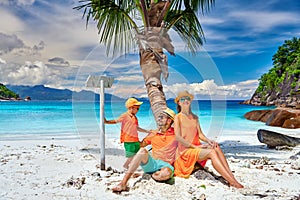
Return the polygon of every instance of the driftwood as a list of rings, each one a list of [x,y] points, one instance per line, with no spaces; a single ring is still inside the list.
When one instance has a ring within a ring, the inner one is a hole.
[[[258,140],[262,143],[266,143],[269,148],[274,148],[277,146],[287,146],[294,147],[300,144],[300,138],[293,137],[282,134],[275,132],[267,130],[261,129],[259,129],[257,133]]]

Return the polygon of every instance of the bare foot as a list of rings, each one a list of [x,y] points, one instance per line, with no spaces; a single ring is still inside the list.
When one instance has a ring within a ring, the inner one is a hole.
[[[127,191],[130,189],[125,185],[119,184],[113,188],[112,189],[113,192],[118,192]]]
[[[245,187],[241,184],[237,182],[238,183],[232,184],[229,185],[233,187],[240,189]]]

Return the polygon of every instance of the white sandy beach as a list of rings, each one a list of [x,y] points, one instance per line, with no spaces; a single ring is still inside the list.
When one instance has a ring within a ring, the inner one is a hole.
[[[122,179],[123,174],[116,171],[122,171],[122,166],[125,160],[122,147],[117,140],[110,140],[106,142],[106,167],[111,166],[115,171],[101,171],[98,167],[99,161],[99,149],[96,145],[87,150],[82,150],[83,146],[79,139],[64,139],[0,141],[0,150],[1,154],[0,165],[0,200],[12,199],[16,200],[23,199],[134,199],[199,199],[201,194],[205,194],[207,200],[230,199],[294,199],[300,199],[300,146],[289,150],[271,150],[259,142],[255,135],[233,136],[222,137],[218,140],[236,177],[245,187],[244,189],[231,188],[217,180],[199,180],[193,175],[188,179],[175,177],[175,185],[169,185],[140,177],[131,179],[129,183],[130,191],[115,195],[110,189]],[[207,165],[209,171],[213,169],[209,161]]]

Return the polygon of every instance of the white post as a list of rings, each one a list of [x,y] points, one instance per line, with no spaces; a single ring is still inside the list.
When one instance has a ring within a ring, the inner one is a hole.
[[[105,99],[104,90],[104,82],[102,79],[100,82],[100,106],[99,104],[100,108],[100,158],[101,170],[105,170],[105,133],[104,116],[104,103]]]
[[[99,126],[100,134],[100,160],[101,170],[105,170],[105,133],[104,114],[104,107],[105,97],[104,88],[111,88],[112,84],[113,84],[114,78],[110,77],[102,76],[89,75],[89,76],[86,81],[86,87],[100,88],[100,93],[99,91],[100,98],[99,102],[100,110],[100,117],[99,115],[100,121],[100,128]]]

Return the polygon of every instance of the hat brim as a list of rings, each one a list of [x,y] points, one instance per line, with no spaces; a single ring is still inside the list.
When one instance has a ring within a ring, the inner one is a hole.
[[[132,105],[134,106],[139,106],[144,103],[142,102],[137,102]]]
[[[165,111],[162,112],[168,116],[168,117],[174,121],[174,117],[172,115]]]

